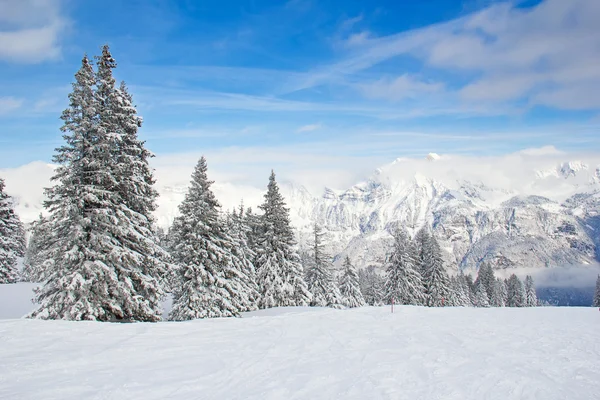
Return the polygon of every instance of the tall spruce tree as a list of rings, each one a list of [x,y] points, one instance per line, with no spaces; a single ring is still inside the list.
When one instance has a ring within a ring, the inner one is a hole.
[[[14,210],[12,198],[5,193],[5,181],[0,177],[0,284],[4,283],[16,283],[19,279],[19,272],[17,262],[17,257],[23,257],[25,252],[25,233],[23,225]]]
[[[532,276],[528,275],[527,274],[525,281],[526,303],[527,307],[536,307],[538,302],[537,295],[535,289],[534,282]]]
[[[174,293],[173,307],[170,316],[170,320],[188,320],[202,318],[225,317],[237,316],[241,311],[253,309],[256,295],[251,278],[248,274],[250,270],[246,260],[241,260],[234,249],[236,242],[227,234],[224,223],[219,216],[220,205],[210,187],[213,182],[208,179],[206,159],[202,157],[198,162],[193,173],[190,187],[183,202],[179,206],[180,215],[174,220],[171,231],[173,246],[172,254],[180,275],[179,289]]]
[[[354,266],[352,264],[349,257],[346,257],[343,264],[343,270],[340,282],[340,291],[346,306],[352,308],[357,307],[361,307],[365,305],[365,300],[361,292],[359,281],[359,277]]]
[[[595,291],[592,306],[595,307],[600,307],[600,275],[598,275],[596,283]]]
[[[57,149],[53,160],[58,166],[52,179],[58,184],[46,190],[48,200],[45,205],[49,212],[48,223],[49,234],[42,246],[42,257],[53,261],[44,272],[46,279],[44,286],[36,292],[35,301],[41,305],[29,317],[46,319],[93,320],[127,320],[156,321],[160,319],[163,293],[160,283],[164,263],[160,257],[162,253],[149,226],[150,222],[124,196],[126,189],[137,190],[133,183],[143,179],[140,175],[130,179],[122,175],[129,167],[122,157],[125,129],[114,116],[120,114],[118,90],[114,86],[112,71],[116,65],[106,45],[98,59],[98,72],[94,73],[90,60],[84,56],[80,70],[76,73],[69,107],[61,114],[65,144]]]
[[[512,307],[527,307],[527,301],[525,288],[522,281],[513,273],[509,278],[507,284],[507,293],[508,297],[507,306]]]
[[[335,279],[332,273],[332,264],[330,260],[330,256],[326,253],[323,238],[325,234],[320,226],[315,224],[313,228],[313,246],[312,259],[306,271],[306,279],[307,287],[312,296],[310,303],[311,306],[342,308],[344,303]]]
[[[434,236],[427,236],[422,245],[422,261],[423,281],[425,288],[425,305],[432,307],[438,307],[446,305],[450,298],[451,293],[450,288],[450,283],[448,275],[442,259],[441,250],[437,241]]]
[[[289,211],[286,207],[284,199],[280,192],[274,173],[272,170],[264,202],[259,208],[264,212],[261,216],[255,239],[257,256],[256,265],[260,296],[259,307],[266,308],[284,306],[305,306],[309,304],[311,296],[303,276],[302,268],[289,218]]]
[[[394,235],[394,244],[387,258],[386,265],[385,301],[389,303],[394,302],[398,304],[423,305],[425,301],[425,290],[421,276],[415,263],[415,256],[413,252],[413,248],[404,232],[398,230]]]

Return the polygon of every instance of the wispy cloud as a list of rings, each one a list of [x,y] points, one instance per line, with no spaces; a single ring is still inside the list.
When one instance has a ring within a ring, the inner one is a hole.
[[[334,63],[313,69],[309,77],[296,82],[295,91],[321,85],[338,84],[383,62],[402,56],[409,56],[423,63],[424,68],[443,71],[450,77],[457,72],[462,80],[469,77],[463,87],[458,89],[458,99],[464,102],[502,102],[526,99],[529,105],[545,105],[561,109],[600,109],[600,97],[596,89],[600,84],[600,69],[594,66],[600,65],[600,26],[596,23],[600,18],[600,2],[593,0],[546,0],[532,8],[521,8],[512,3],[499,3],[477,12],[446,22],[387,36],[377,37],[363,33],[349,35],[346,40],[351,49],[345,57]],[[382,78],[383,82],[394,83],[394,79]],[[374,87],[384,93],[384,86]]]
[[[24,100],[12,97],[0,97],[0,115],[5,115],[10,113],[18,109],[22,106]]]
[[[2,5],[2,11],[0,15],[0,59],[8,61],[28,63],[34,63],[57,58],[61,53],[60,38],[68,25],[68,21],[61,14],[61,2],[57,0],[38,1],[34,0],[3,0]]]
[[[302,126],[299,128],[297,130],[298,133],[306,132],[310,132],[321,129],[322,128],[322,124],[321,123],[318,123],[314,124],[310,124]]]

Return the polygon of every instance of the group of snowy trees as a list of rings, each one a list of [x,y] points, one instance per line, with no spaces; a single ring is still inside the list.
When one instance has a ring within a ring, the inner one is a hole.
[[[22,279],[43,283],[33,299],[40,306],[29,315],[33,318],[106,321],[117,320],[158,321],[162,316],[161,303],[167,293],[173,294],[172,320],[236,316],[245,311],[284,306],[355,307],[388,303],[439,306],[529,306],[537,304],[531,276],[523,284],[514,274],[506,281],[495,278],[491,266],[483,264],[474,283],[468,275],[448,276],[437,240],[423,228],[412,241],[402,230],[397,232],[385,263],[384,278],[372,267],[358,272],[348,257],[343,260],[341,272],[335,273],[331,256],[326,253],[323,230],[315,224],[311,251],[302,261],[298,252],[288,210],[272,171],[259,214],[243,207],[224,213],[212,190],[204,156],[199,160],[193,172],[189,189],[179,208],[180,213],[167,233],[156,229],[152,213],[156,208],[157,193],[149,160],[152,156],[138,136],[141,121],[125,84],[116,85],[112,70],[117,66],[107,45],[94,62],[84,55],[69,98],[69,107],[61,114],[64,144],[56,150],[53,160],[57,165],[51,188],[46,189],[46,214],[32,224],[27,250],[23,226],[14,212],[11,200],[4,192],[4,182],[0,179],[0,283],[11,283],[19,279],[17,257],[25,257]]]
[[[332,273],[330,257],[325,253],[321,230],[316,225],[314,232],[314,246],[310,264],[305,271],[301,263],[289,218],[289,213],[272,171],[263,204],[258,207],[263,213],[256,214],[242,206],[232,212],[223,214],[220,209],[220,205],[210,187],[213,182],[208,179],[206,159],[202,157],[196,166],[188,193],[179,208],[180,214],[164,238],[165,246],[172,256],[175,266],[172,281],[174,303],[170,318],[174,320],[183,320],[199,318],[237,316],[240,312],[263,308],[286,306],[304,306],[353,307],[365,305],[358,286],[358,275],[348,259],[339,287]]]
[[[371,305],[391,304],[423,305],[433,307],[446,306],[507,307],[523,307],[536,306],[538,302],[532,277],[527,276],[524,284],[514,273],[507,281],[496,277],[490,264],[482,263],[474,283],[470,275],[459,274],[449,278],[442,257],[441,250],[434,236],[430,235],[425,229],[421,229],[412,241],[404,232],[398,230],[394,236],[394,242],[385,264],[385,275],[381,277],[373,266],[359,272],[361,290],[367,303]]]

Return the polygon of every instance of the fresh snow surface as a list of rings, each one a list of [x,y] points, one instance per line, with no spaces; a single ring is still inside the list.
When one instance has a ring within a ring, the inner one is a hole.
[[[344,310],[299,308],[274,309],[246,314],[241,318],[216,319],[181,322],[118,324],[87,322],[44,321],[18,319],[0,321],[0,399],[270,399],[436,399],[453,400],[596,399],[600,391],[598,375],[600,314],[596,308],[527,308],[519,309],[429,308],[402,306],[391,315],[389,307]]]

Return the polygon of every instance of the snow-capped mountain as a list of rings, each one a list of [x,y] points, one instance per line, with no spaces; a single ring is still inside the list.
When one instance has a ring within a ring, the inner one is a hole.
[[[419,159],[400,158],[377,169],[363,181],[343,190],[327,188],[318,195],[311,193],[300,184],[285,182],[285,177],[279,177],[284,195],[291,210],[292,221],[298,230],[300,247],[309,247],[312,224],[318,223],[327,230],[331,253],[339,260],[347,255],[360,267],[382,263],[391,238],[390,234],[400,225],[412,235],[425,224],[431,228],[446,251],[446,258],[454,268],[474,268],[483,261],[489,261],[497,268],[567,266],[595,263],[600,247],[600,161],[597,156],[573,155],[547,148],[515,153],[499,157],[466,157],[431,154]],[[30,222],[42,211],[43,187],[48,186],[53,167],[48,164],[37,162],[19,168],[0,171],[0,176],[6,177],[8,193],[15,197],[17,211],[24,222]],[[177,207],[185,194],[190,176],[166,170],[157,170],[157,188],[160,194],[157,222],[166,227],[177,213]],[[243,197],[245,205],[254,207],[262,201],[263,188],[235,185],[225,182],[216,182],[213,188],[226,209],[232,209]]]
[[[431,228],[445,250],[450,265],[462,268],[475,268],[484,260],[499,268],[567,266],[595,263],[600,237],[600,174],[597,165],[582,161],[554,162],[551,167],[537,168],[528,154],[519,154],[501,171],[493,171],[497,166],[458,158],[433,156],[429,154],[424,160],[399,159],[376,170],[371,177],[342,192],[327,189],[322,196],[312,199],[300,188],[293,188],[287,192],[292,211],[301,216],[297,220],[317,222],[329,230],[334,252],[340,259],[347,255],[361,266],[381,264],[391,239],[390,233],[400,226],[412,234],[425,225]],[[298,224],[302,233],[308,231],[309,226]],[[546,158],[534,157],[543,165]],[[489,179],[483,180],[487,172],[492,172]]]

